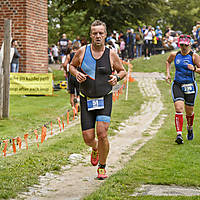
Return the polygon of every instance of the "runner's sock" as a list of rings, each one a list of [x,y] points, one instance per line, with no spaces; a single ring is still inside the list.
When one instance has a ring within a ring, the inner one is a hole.
[[[105,169],[106,165],[106,164],[103,165],[99,163],[98,167],[102,169]]]
[[[187,115],[186,114],[187,124],[189,130],[192,129],[194,117],[194,111],[191,116]]]
[[[183,113],[176,113],[175,116],[175,125],[177,133],[178,134],[182,134],[183,120]]]

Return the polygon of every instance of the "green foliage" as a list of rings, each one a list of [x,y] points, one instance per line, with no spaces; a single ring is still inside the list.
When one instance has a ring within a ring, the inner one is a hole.
[[[64,32],[67,36],[67,38],[72,40],[76,38],[77,35],[81,36],[81,38],[86,37],[87,40],[88,38],[89,34],[89,27],[88,25],[84,23],[84,20],[86,12],[85,11],[77,12],[67,12],[67,8],[68,6],[63,2],[65,1],[51,1],[51,3],[49,3],[48,12],[48,22],[49,20],[48,27],[48,42],[50,45],[53,44],[57,44],[57,43],[61,37],[61,36]]]
[[[178,0],[169,0],[166,7],[163,10],[164,15],[163,22],[164,20],[167,25],[170,25],[173,30],[180,30],[184,33],[192,34],[191,33],[192,27],[194,26],[199,19],[200,12],[200,8],[196,5],[200,4],[198,0],[191,0],[189,4],[187,0],[176,1]]]

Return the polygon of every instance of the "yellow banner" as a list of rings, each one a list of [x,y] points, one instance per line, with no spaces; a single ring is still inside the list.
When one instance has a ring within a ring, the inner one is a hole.
[[[52,73],[41,73],[43,74],[35,73],[10,73],[10,92],[11,96],[12,94],[35,95],[51,95],[53,94],[53,90],[52,83],[53,77]]]

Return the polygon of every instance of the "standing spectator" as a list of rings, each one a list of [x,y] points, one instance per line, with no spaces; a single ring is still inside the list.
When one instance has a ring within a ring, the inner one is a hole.
[[[125,42],[126,37],[123,32],[124,31],[120,31],[118,39],[119,42],[121,38],[123,38]]]
[[[131,51],[132,51],[131,55],[131,59],[134,59],[135,55],[135,36],[136,36],[134,32],[134,29],[131,29],[132,37]]]
[[[52,46],[52,51],[53,59],[56,64],[59,64],[59,51],[57,46],[55,45]]]
[[[126,55],[126,46],[125,42],[123,38],[120,38],[120,51],[122,60],[124,60]]]
[[[142,52],[143,42],[143,35],[142,31],[140,27],[138,27],[137,30],[136,34],[135,32],[136,36],[135,38],[136,40],[136,56],[137,58],[142,56]]]
[[[148,29],[145,31],[144,36],[144,55],[145,55],[144,59],[148,59],[146,60],[150,59],[150,57],[152,49],[152,42],[154,35],[153,31],[151,26],[148,26]]]
[[[152,41],[152,55],[156,54],[155,53],[155,49],[157,45],[157,39],[155,35],[155,29],[156,28],[152,27],[152,32],[153,36]]]
[[[141,30],[143,34],[144,36],[144,34],[147,29],[146,25],[143,25],[142,29]]]
[[[157,41],[156,49],[157,48],[162,48],[162,29],[161,31],[160,26],[156,26],[155,34]],[[161,53],[161,50],[158,50],[158,53]]]
[[[166,36],[166,34],[170,34],[171,28],[168,26],[167,25],[165,32],[164,31],[164,36]]]
[[[15,73],[19,72],[19,58],[21,57],[17,49],[18,44],[17,41],[18,40],[13,39],[11,43],[11,47],[14,48],[14,53],[11,63],[11,72],[15,72]]]
[[[72,43],[75,44],[73,43],[77,41],[78,43],[79,41],[80,46],[81,44],[80,36],[79,35],[75,38],[77,39],[74,39]]]
[[[133,44],[134,40],[133,42],[134,38],[133,40],[133,35],[130,28],[127,29],[126,40],[126,47],[128,54],[128,59],[132,59],[133,57],[133,52],[132,47],[133,49]]]
[[[64,63],[63,58],[66,54],[67,50],[68,40],[66,37],[66,34],[63,34],[61,39],[59,41],[60,50],[61,62]]]

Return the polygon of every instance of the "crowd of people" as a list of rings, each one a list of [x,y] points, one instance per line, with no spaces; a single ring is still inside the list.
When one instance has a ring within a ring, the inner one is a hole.
[[[118,32],[114,30],[107,36],[106,41],[106,46],[115,50],[122,60],[130,60],[144,56],[146,60],[150,59],[151,55],[162,54],[168,51],[175,50],[180,48],[179,41],[179,37],[182,33],[181,31],[177,31],[173,30],[172,31],[170,27],[166,27],[166,30],[161,30],[160,26],[152,27],[151,25],[147,26],[143,25],[145,26],[139,27],[135,30],[132,28],[127,28],[125,33],[122,31]],[[67,39],[66,34],[63,34],[61,39],[58,41],[57,45],[54,44],[49,50],[49,63],[64,63],[63,58],[67,52],[67,49],[70,49],[75,41],[79,41],[81,47],[89,42],[84,38],[80,40],[80,36],[73,40]],[[200,23],[196,23],[198,24],[192,28],[194,29],[191,32],[191,46],[194,52],[198,52],[200,49]]]

